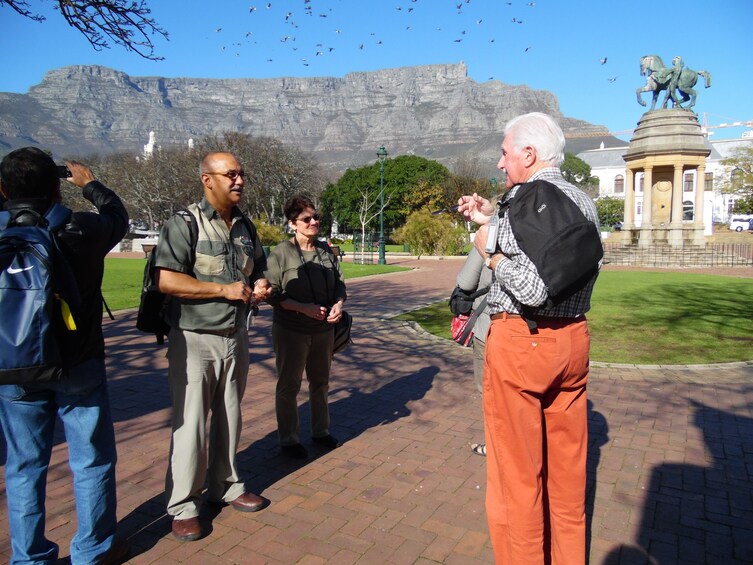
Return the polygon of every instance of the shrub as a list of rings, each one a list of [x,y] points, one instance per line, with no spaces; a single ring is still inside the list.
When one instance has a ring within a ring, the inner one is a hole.
[[[447,255],[460,254],[464,248],[466,237],[465,230],[462,225],[456,225],[448,215],[433,216],[428,208],[423,208],[410,214],[402,227],[393,232],[393,238],[397,243],[409,245],[412,252],[418,256],[425,255]]]
[[[255,220],[254,223],[257,229],[258,236],[263,246],[273,246],[283,241],[286,237],[284,230],[279,226],[270,225],[265,220]]]

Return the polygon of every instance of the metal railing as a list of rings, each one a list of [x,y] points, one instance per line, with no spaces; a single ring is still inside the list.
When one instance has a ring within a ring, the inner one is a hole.
[[[693,268],[724,267],[728,268],[745,267],[753,267],[753,244],[745,243],[710,243],[703,245],[671,246],[664,244],[653,244],[648,246],[628,245],[604,242],[604,259],[606,264],[652,267],[677,268]]]

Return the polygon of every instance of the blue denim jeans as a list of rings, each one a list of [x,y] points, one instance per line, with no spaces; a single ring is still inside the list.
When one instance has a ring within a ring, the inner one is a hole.
[[[78,529],[71,543],[70,552],[72,564],[92,563],[112,546],[115,540],[116,522],[115,468],[116,456],[114,432],[108,399],[103,360],[95,359],[80,365],[63,381],[42,387],[0,385],[0,422],[7,446],[6,485],[12,552],[11,564],[53,564],[58,557],[58,545],[45,538],[45,505],[47,474],[53,445],[53,435],[56,416],[62,420],[69,452],[69,465],[72,470]]]

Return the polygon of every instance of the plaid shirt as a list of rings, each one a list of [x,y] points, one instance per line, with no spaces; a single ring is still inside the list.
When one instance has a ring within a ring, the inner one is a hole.
[[[582,289],[552,309],[534,308],[545,303],[547,290],[533,263],[521,250],[512,232],[507,214],[499,221],[498,244],[505,256],[497,264],[488,300],[488,309],[491,314],[504,312],[520,314],[522,305],[532,306],[534,315],[548,317],[576,317],[586,313],[590,308],[590,298],[596,280],[596,276]],[[549,167],[537,171],[527,182],[539,179],[553,183],[575,202],[587,218],[598,226],[598,217],[596,208],[592,200],[582,191],[566,181],[557,167]],[[513,198],[520,186],[514,186],[508,196]]]

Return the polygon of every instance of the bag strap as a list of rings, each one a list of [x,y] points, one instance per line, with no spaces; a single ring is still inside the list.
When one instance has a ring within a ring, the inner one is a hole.
[[[479,304],[479,308],[475,309],[473,313],[469,319],[459,339],[459,343],[465,343],[469,337],[472,332],[476,322],[482,312],[486,309],[488,296],[485,296]]]
[[[312,295],[312,299],[316,302],[316,297],[310,273],[308,267],[308,265],[302,253],[302,250],[297,240],[294,235],[294,244],[298,253],[300,260],[306,274]],[[314,246],[317,257],[318,258],[325,284],[327,299],[329,302],[330,291],[326,273],[326,269],[323,264],[323,260],[319,249],[315,242]],[[332,302],[334,302],[334,288],[332,294]],[[335,269],[335,273],[337,273],[337,269]]]

